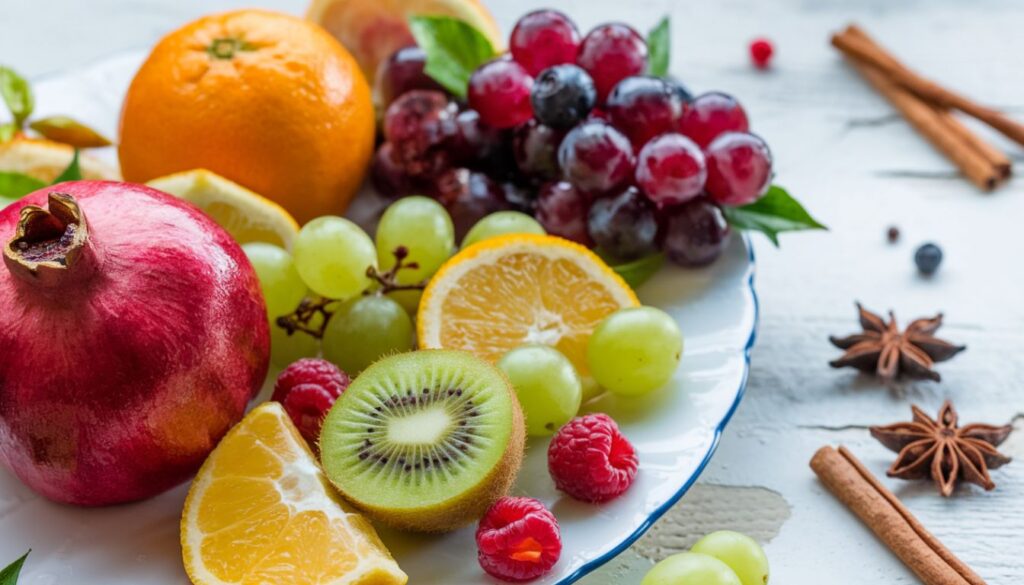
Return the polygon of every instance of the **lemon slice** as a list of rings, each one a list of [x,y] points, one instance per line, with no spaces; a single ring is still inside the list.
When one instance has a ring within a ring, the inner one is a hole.
[[[582,246],[555,236],[517,234],[492,238],[469,247],[446,262],[433,278],[424,293],[417,317],[419,347],[469,350],[494,362],[506,352],[525,343],[539,343],[556,347],[573,363],[583,377],[589,374],[586,364],[586,344],[593,330],[605,317],[621,308],[639,306],[639,302],[632,289],[596,255]]]
[[[181,540],[185,570],[194,585],[404,585],[408,580],[384,546],[370,524],[339,498],[320,469],[311,451],[278,403],[265,403],[252,411],[226,435],[201,468],[186,499],[181,525]]]
[[[241,244],[252,242],[267,242],[289,249],[299,229],[298,224],[286,210],[277,204],[223,177],[205,169],[194,169],[157,178],[147,182],[149,186],[181,198],[196,205],[230,233]]]

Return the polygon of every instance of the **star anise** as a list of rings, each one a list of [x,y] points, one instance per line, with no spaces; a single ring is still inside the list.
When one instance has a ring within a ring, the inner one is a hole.
[[[934,421],[916,406],[912,406],[913,421],[885,426],[870,426],[870,433],[885,446],[899,455],[887,472],[888,476],[908,480],[932,477],[943,496],[951,496],[957,481],[966,481],[990,490],[995,487],[988,470],[997,468],[1011,461],[994,448],[1001,444],[1013,430],[1009,424],[1001,427],[983,424],[974,424],[958,427],[958,416],[951,402],[946,400]]]
[[[939,381],[941,376],[931,368],[934,363],[947,360],[966,348],[938,338],[933,335],[942,324],[942,313],[932,318],[923,318],[912,321],[902,333],[899,329],[895,317],[891,311],[887,322],[880,316],[865,309],[857,302],[860,324],[864,332],[841,338],[831,336],[829,341],[846,352],[841,357],[830,362],[831,366],[837,368],[849,366],[868,372],[875,372],[883,381],[890,382],[900,376],[929,379]]]

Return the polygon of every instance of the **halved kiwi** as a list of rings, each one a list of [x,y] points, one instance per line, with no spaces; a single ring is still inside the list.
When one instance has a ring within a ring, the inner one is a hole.
[[[495,366],[467,352],[446,350],[424,350],[387,357],[364,370],[332,407],[324,422],[320,438],[321,459],[328,478],[349,501],[379,521],[400,529],[429,532],[447,532],[480,518],[492,503],[508,492],[521,465],[525,441],[523,416],[511,384]]]

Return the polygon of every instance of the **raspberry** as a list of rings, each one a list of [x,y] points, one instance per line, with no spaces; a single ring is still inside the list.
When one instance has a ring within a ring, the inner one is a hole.
[[[553,514],[538,500],[524,497],[503,497],[493,504],[481,520],[476,535],[479,562],[484,571],[496,578],[512,582],[530,581],[549,571],[558,561],[562,548],[559,525]]]
[[[315,445],[318,440],[324,416],[338,397],[343,393],[350,383],[348,375],[332,363],[322,359],[307,358],[296,361],[281,372],[275,384],[272,400],[282,403],[285,410],[302,435],[311,445]]]
[[[767,69],[769,65],[774,52],[773,46],[769,40],[762,38],[754,40],[751,44],[749,48],[752,61],[755,67],[759,69]]]
[[[637,473],[638,461],[635,449],[620,432],[616,423],[607,414],[595,413],[574,419],[562,427],[550,442],[548,453],[548,467],[558,489],[579,500],[594,503],[604,502],[619,496],[629,488]]]

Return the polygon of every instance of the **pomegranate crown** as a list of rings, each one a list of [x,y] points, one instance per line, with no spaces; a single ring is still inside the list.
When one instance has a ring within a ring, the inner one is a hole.
[[[91,249],[88,245],[89,237],[88,225],[78,203],[71,195],[52,191],[48,196],[48,210],[32,204],[22,208],[14,235],[3,248],[3,259],[9,270],[21,279],[33,284],[45,287],[52,287],[64,281],[71,272],[81,277],[91,272],[93,266]]]

